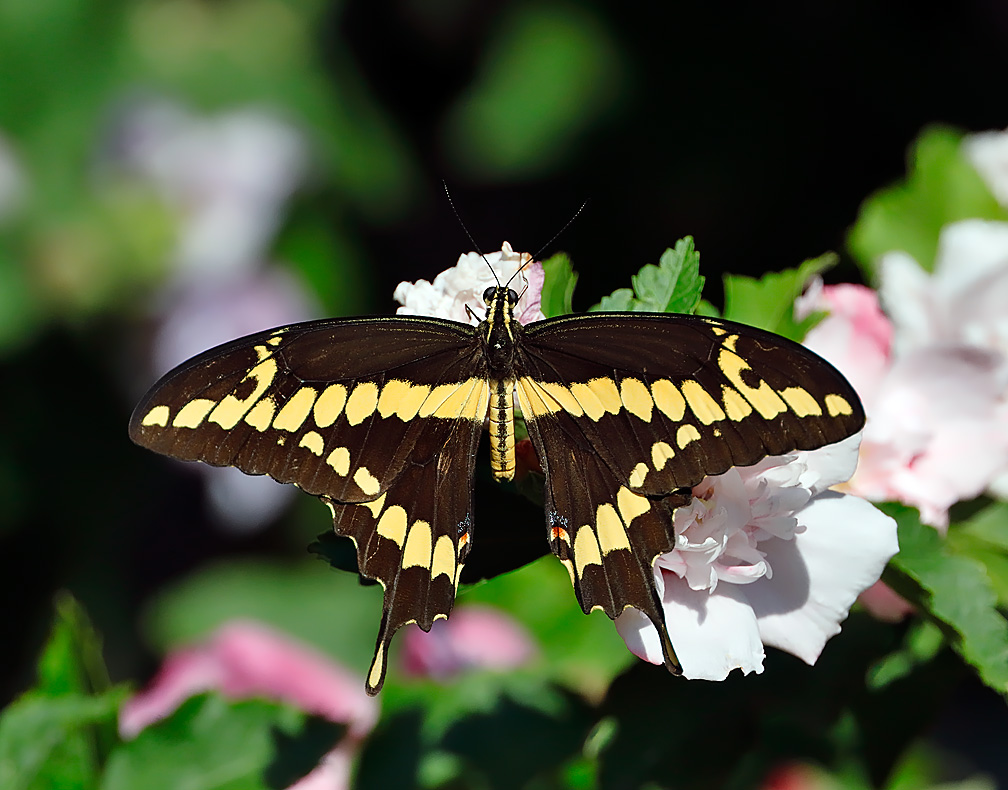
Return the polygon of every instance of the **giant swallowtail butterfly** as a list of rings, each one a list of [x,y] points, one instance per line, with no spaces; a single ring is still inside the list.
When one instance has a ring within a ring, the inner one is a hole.
[[[550,548],[566,567],[583,611],[602,609],[611,619],[633,606],[649,617],[661,635],[666,666],[678,672],[653,579],[653,560],[674,547],[672,510],[684,501],[682,490],[735,466],[751,465],[765,456],[818,448],[855,434],[864,424],[863,410],[851,386],[832,366],[802,346],[764,331],[723,320],[680,314],[604,313],[565,316],[522,325],[514,319],[515,291],[500,285],[486,290],[487,316],[477,327],[439,318],[394,316],[310,321],[255,334],[209,350],[166,374],[139,403],[128,428],[134,442],[166,455],[268,475],[320,497],[332,512],[336,533],[353,539],[360,573],[384,586],[383,613],[366,689],[375,695],[384,681],[390,642],[397,629],[414,622],[426,630],[451,612],[462,568],[476,542],[473,494],[474,466],[481,433],[488,423],[493,477],[505,481],[515,475],[515,402],[519,408],[545,476],[545,534]]]

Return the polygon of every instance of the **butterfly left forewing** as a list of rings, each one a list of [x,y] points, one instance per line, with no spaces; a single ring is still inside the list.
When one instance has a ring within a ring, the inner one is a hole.
[[[266,474],[320,496],[331,508],[337,533],[354,538],[361,573],[382,583],[385,589],[383,619],[367,689],[375,694],[383,681],[389,642],[397,628],[414,621],[425,629],[451,609],[459,573],[472,539],[472,480],[475,455],[489,397],[481,347],[470,327],[437,319],[395,318],[311,322],[261,333],[214,349],[175,369],[156,384],[135,410],[129,434],[139,444],[174,457],[236,467],[250,474]]]

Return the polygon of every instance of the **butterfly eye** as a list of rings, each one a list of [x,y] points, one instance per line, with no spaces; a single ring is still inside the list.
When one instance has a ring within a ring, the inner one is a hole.
[[[495,296],[496,288],[495,286],[490,286],[484,291],[483,295],[483,299],[486,304],[489,305]]]
[[[517,303],[518,299],[518,295],[514,290],[509,288],[507,295],[509,305],[513,308]]]

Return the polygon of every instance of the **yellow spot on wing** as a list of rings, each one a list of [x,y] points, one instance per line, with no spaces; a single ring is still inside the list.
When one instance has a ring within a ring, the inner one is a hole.
[[[734,352],[736,349],[736,343],[740,335],[734,334],[726,338],[723,342],[723,347],[729,350]]]
[[[622,407],[622,400],[614,380],[610,378],[596,378],[588,381],[587,386],[598,398],[605,411],[616,415]]]
[[[283,405],[273,421],[273,425],[275,429],[293,432],[300,429],[311,411],[317,395],[316,390],[310,387],[302,387]]]
[[[410,527],[402,557],[402,568],[418,567],[431,568],[432,550],[431,542],[432,538],[430,526],[426,521],[418,520]]]
[[[331,384],[319,396],[313,407],[313,415],[316,425],[321,428],[326,428],[333,424],[342,411],[347,399],[347,388],[341,384]]]
[[[745,383],[742,377],[743,371],[752,371],[750,367],[740,356],[729,350],[723,348],[718,357],[718,366],[729,380],[765,419],[770,419],[785,411],[787,407],[781,398],[764,380],[760,379],[758,387],[752,387]]]
[[[377,519],[381,513],[388,493],[383,493],[380,497],[370,502],[363,503],[363,506],[367,508],[371,513],[373,518]]]
[[[398,418],[404,422],[412,419],[416,416],[424,402],[430,394],[432,388],[428,385],[413,385],[408,392],[404,394],[397,407],[395,413]]]
[[[302,436],[299,442],[299,447],[304,447],[317,456],[321,456],[324,448],[324,444],[323,437],[318,433],[314,431],[309,431]]]
[[[409,382],[397,379],[391,379],[383,385],[377,404],[377,411],[382,418],[387,418],[396,413],[404,399],[408,396],[413,388]],[[419,402],[416,407],[419,408]]]
[[[141,423],[144,426],[155,426],[166,427],[170,413],[168,406],[164,405],[160,405],[152,408],[144,417]]]
[[[260,432],[265,431],[271,424],[274,414],[276,406],[275,402],[272,397],[266,396],[257,402],[245,416],[244,421]]]
[[[557,401],[549,396],[539,383],[528,377],[523,377],[517,381],[517,390],[519,405],[523,415],[527,418],[533,419],[559,411],[561,407]]]
[[[173,427],[180,428],[194,428],[198,427],[211,409],[218,404],[215,401],[210,399],[196,398],[185,404],[176,415],[172,423]]]
[[[631,413],[646,422],[650,422],[654,405],[650,392],[644,383],[634,378],[624,378],[620,384],[620,396],[623,406]]]
[[[455,385],[455,389],[449,392],[447,397],[433,412],[434,417],[446,419],[467,419],[481,422],[486,418],[489,401],[489,386],[485,379],[473,378]],[[427,402],[433,398],[433,391]]]
[[[247,373],[242,382],[252,379],[256,380],[256,386],[246,399],[240,400],[231,393],[224,397],[209,416],[208,420],[217,424],[226,430],[231,430],[252,406],[256,402],[260,399],[273,382],[278,370],[277,361],[272,358],[267,358],[255,366]]]
[[[360,382],[354,388],[346,402],[345,411],[348,423],[352,426],[359,424],[374,413],[378,399],[378,388],[375,382]]]
[[[684,448],[690,443],[700,439],[700,435],[695,426],[687,424],[680,426],[677,432],[676,441],[680,449]]]
[[[380,489],[380,484],[377,478],[364,466],[360,466],[354,473],[353,480],[364,493],[368,495],[376,495]]]
[[[377,648],[368,676],[368,685],[369,689],[375,689],[383,676],[384,672],[384,643],[380,643]]]
[[[652,464],[656,471],[661,471],[665,466],[668,460],[674,457],[674,451],[672,447],[663,441],[658,441],[652,445],[651,452]]]
[[[599,420],[606,410],[599,398],[586,383],[573,383],[570,387],[570,391],[583,411],[584,414],[594,421]]]
[[[727,416],[733,421],[738,422],[752,413],[752,407],[748,401],[737,391],[726,385],[722,385],[722,396]]]
[[[780,392],[781,395],[797,416],[801,417],[822,415],[822,409],[814,397],[803,388],[798,386],[783,388]]]
[[[629,549],[630,545],[624,528],[616,511],[611,504],[605,503],[597,508],[596,520],[598,535],[598,542],[602,555],[606,555],[614,550]]]
[[[620,487],[617,496],[617,506],[624,523],[629,525],[635,518],[648,512],[651,506],[649,500],[644,496],[631,492],[627,487]]]
[[[651,384],[651,390],[656,406],[670,419],[675,422],[681,421],[685,413],[686,405],[685,400],[673,383],[665,378]]]
[[[725,413],[709,393],[697,382],[693,380],[686,380],[681,385],[681,390],[694,414],[700,422],[706,425],[725,419]]]
[[[643,484],[649,469],[647,465],[643,463],[638,463],[634,468],[629,476],[629,482],[632,488],[640,488]]]
[[[574,558],[578,577],[583,576],[586,566],[593,564],[601,565],[601,554],[599,544],[591,527],[584,525],[579,528],[575,537],[574,552]]]
[[[584,411],[577,399],[569,388],[561,383],[551,382],[543,382],[539,386],[557,403],[566,411],[575,417],[579,417],[583,415]]]
[[[331,466],[338,475],[345,476],[348,474],[350,465],[350,454],[348,448],[344,447],[336,447],[329,455],[326,460],[326,463]]]
[[[434,578],[442,574],[448,577],[450,581],[454,579],[455,565],[455,549],[451,539],[448,535],[441,535],[435,544],[431,566],[431,577]]]
[[[407,515],[405,509],[398,505],[392,505],[382,514],[377,524],[376,530],[379,535],[396,543],[401,549],[405,540],[407,524]]]
[[[828,413],[831,417],[835,417],[839,415],[851,415],[853,411],[849,402],[844,398],[837,394],[827,394],[824,400]]]

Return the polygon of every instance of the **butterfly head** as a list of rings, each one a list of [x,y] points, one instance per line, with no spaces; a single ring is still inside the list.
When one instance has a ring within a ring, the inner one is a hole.
[[[487,306],[487,319],[494,310],[498,301],[506,301],[511,313],[518,302],[519,296],[513,289],[500,286],[490,286],[483,292],[483,299]]]
[[[488,362],[492,371],[500,372],[509,369],[513,358],[516,331],[520,331],[520,327],[514,319],[514,309],[519,297],[515,291],[505,286],[491,286],[485,290],[483,297],[487,305],[486,317],[478,329],[485,342]]]

